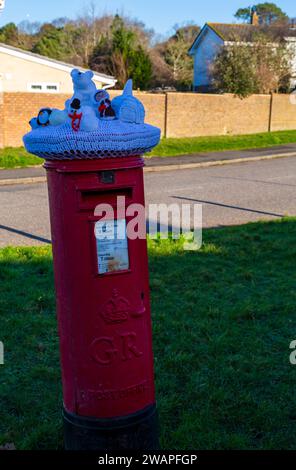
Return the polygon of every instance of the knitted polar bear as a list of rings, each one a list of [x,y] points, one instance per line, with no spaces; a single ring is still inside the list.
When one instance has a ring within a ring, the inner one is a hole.
[[[88,71],[84,73],[76,69],[72,69],[71,75],[73,83],[74,93],[72,100],[76,98],[80,99],[81,103],[81,106],[93,106],[93,100],[95,95],[97,91],[95,83],[91,80],[94,75],[92,71]]]
[[[71,73],[72,80],[73,82],[74,94],[70,100],[66,103],[66,107],[68,110],[68,114],[71,120],[72,128],[75,131],[81,130],[84,131],[95,131],[98,127],[98,121],[95,110],[93,106],[94,97],[97,91],[96,86],[92,80],[93,75],[94,75],[92,71],[88,71],[84,73],[79,71],[78,69],[73,69]]]

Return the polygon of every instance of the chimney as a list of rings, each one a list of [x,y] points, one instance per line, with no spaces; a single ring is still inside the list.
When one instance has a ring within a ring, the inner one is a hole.
[[[259,24],[259,17],[255,9],[252,9],[251,18],[251,24],[255,26],[258,26]]]

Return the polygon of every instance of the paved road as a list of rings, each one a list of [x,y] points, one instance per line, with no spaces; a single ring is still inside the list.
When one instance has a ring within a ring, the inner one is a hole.
[[[290,157],[265,161],[261,161],[208,168],[154,173],[146,173],[145,178],[147,203],[201,203],[203,207],[203,226],[208,227],[239,224],[262,219],[272,219],[287,215],[296,215],[296,157]],[[0,187],[0,247],[8,244],[23,245],[32,245],[48,243],[50,238],[46,184],[32,184],[28,185],[5,186]]]

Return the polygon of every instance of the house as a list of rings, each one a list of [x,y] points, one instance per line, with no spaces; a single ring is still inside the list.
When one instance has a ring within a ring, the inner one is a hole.
[[[296,30],[295,23],[283,26],[266,26],[259,24],[259,19],[255,11],[253,12],[252,19],[250,24],[234,24],[212,23],[206,23],[196,38],[189,51],[194,60],[194,72],[193,87],[195,91],[202,92],[207,92],[211,90],[211,68],[219,51],[222,46],[232,45],[235,43],[251,43],[255,41],[259,31],[260,32],[268,33],[272,42],[277,43],[282,39],[287,43],[287,47],[291,52],[291,58],[292,80],[291,87],[295,89],[296,83]]]
[[[55,93],[72,94],[73,88],[70,72],[75,66],[17,48],[0,43],[0,92],[20,92],[43,93]],[[111,88],[117,83],[114,77],[95,72],[94,80],[98,88]]]

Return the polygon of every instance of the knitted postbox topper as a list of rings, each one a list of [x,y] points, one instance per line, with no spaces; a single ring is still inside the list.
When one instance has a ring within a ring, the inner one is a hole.
[[[157,145],[160,139],[160,132],[158,128],[145,123],[145,110],[143,104],[133,95],[132,86],[132,80],[128,80],[123,91],[122,95],[116,97],[111,101],[109,94],[106,90],[97,90],[92,78],[94,74],[90,71],[84,72],[74,69],[71,73],[74,91],[72,98],[66,101],[64,110],[42,108],[37,116],[31,119],[30,123],[32,130],[22,138],[27,151],[45,159],[89,159],[138,155],[148,152]]]

